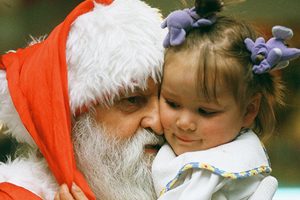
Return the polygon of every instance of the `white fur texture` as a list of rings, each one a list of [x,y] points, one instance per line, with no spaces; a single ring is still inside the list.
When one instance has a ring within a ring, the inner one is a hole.
[[[1,118],[3,124],[5,125],[6,129],[4,133],[11,133],[13,137],[15,137],[16,138],[18,142],[23,142],[27,143],[32,146],[36,146],[35,142],[34,141],[24,126],[14,105],[9,92],[6,77],[6,71],[0,70],[0,120]]]
[[[153,77],[157,82],[161,81],[164,49],[162,43],[166,33],[160,26],[162,18],[157,9],[153,8],[138,0],[115,0],[111,5],[105,6],[95,3],[95,7],[92,11],[78,17],[73,24],[69,34],[66,46],[66,50],[68,70],[69,90],[71,111],[74,115],[76,109],[80,108],[84,105],[88,105],[92,102],[108,96],[111,102],[120,89],[134,89],[135,85],[145,90],[148,77]],[[25,142],[33,146],[37,146],[22,123],[18,114],[14,106],[10,95],[8,89],[5,71],[0,70],[0,118],[6,127],[6,133],[10,133],[20,142]],[[39,42],[45,38],[41,38],[33,41],[30,45]]]
[[[102,100],[108,96],[109,100],[105,103],[110,103],[118,93],[120,89],[133,90],[135,86],[145,89],[147,85],[147,79],[150,77],[159,82],[162,74],[162,70],[164,49],[162,43],[165,36],[165,30],[161,29],[160,25],[162,21],[161,16],[156,9],[150,7],[144,3],[138,0],[115,0],[111,5],[107,6],[96,4],[94,10],[78,17],[73,24],[67,41],[66,52],[67,58],[70,101],[71,111],[74,115],[75,110],[96,100]]]
[[[53,200],[59,188],[59,186],[56,181],[49,168],[45,160],[41,158],[36,158],[35,154],[30,154],[28,159],[15,159],[13,162],[9,161],[5,164],[0,162],[0,182],[8,182],[24,188],[32,192],[40,197],[45,200]]]
[[[162,43],[166,32],[160,28],[161,18],[156,9],[151,8],[138,0],[116,0],[109,6],[105,6],[95,3],[95,7],[92,11],[81,16],[74,22],[68,37],[66,49],[68,71],[70,102],[71,110],[73,114],[77,108],[109,95],[111,101],[120,89],[132,90],[136,86],[145,89],[147,85],[147,80],[150,76],[158,82],[161,80],[164,50]],[[52,200],[58,189],[56,181],[49,169],[45,160],[39,160],[34,154],[30,154],[28,159],[17,159],[12,162],[5,163],[0,163],[0,182],[9,182],[25,188],[45,199],[50,199]],[[22,123],[20,118],[13,104],[8,88],[5,71],[0,70],[0,118],[5,126],[6,133],[10,133],[19,142],[24,142],[34,147],[37,146]]]

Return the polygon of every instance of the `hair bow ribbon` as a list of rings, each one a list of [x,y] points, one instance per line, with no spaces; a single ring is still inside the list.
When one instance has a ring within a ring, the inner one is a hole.
[[[293,33],[291,29],[281,26],[274,26],[272,29],[273,38],[269,39],[267,43],[265,41],[262,37],[256,39],[255,43],[249,38],[244,39],[248,50],[252,52],[251,58],[254,63],[258,54],[265,56],[265,59],[258,65],[254,65],[252,69],[254,73],[260,74],[284,68],[288,66],[290,60],[297,58],[300,54],[300,49],[294,48],[288,48],[288,46],[283,42],[293,37]]]
[[[166,37],[163,42],[163,46],[166,48],[170,46],[174,46],[179,45],[184,41],[187,31],[188,31],[192,28],[205,26],[209,26],[215,23],[216,21],[216,16],[215,14],[211,15],[207,18],[200,18],[196,11],[194,6],[192,9],[177,10],[169,14],[167,18],[162,23],[161,27],[164,28],[168,27],[169,31]]]

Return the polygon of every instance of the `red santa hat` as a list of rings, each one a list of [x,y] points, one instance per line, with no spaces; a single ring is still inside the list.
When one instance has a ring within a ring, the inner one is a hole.
[[[144,90],[147,86],[147,78],[152,77],[156,82],[161,80],[164,49],[161,45],[165,35],[160,26],[161,20],[157,10],[152,8],[138,0],[86,0],[73,10],[61,24],[55,28],[46,40],[15,52],[11,52],[0,57],[0,115],[3,123],[7,128],[7,132],[11,133],[18,141],[27,143],[33,146],[37,145],[40,149],[59,184],[66,183],[70,186],[73,181],[81,187],[89,199],[95,199],[91,190],[83,177],[77,169],[71,139],[71,114],[75,115],[76,111],[82,112],[89,107],[97,102],[103,102],[109,104],[118,93],[120,89],[133,89],[136,85]]]

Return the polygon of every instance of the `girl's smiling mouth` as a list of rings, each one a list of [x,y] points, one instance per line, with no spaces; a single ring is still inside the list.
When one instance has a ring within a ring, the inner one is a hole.
[[[178,140],[182,141],[183,142],[190,143],[195,141],[197,140],[193,140],[177,137],[179,136],[176,136]]]

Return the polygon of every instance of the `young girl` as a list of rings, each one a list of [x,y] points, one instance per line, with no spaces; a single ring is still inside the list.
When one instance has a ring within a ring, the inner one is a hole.
[[[288,48],[283,41],[291,38],[291,30],[283,27],[276,27],[273,34],[277,36],[265,43],[261,37],[256,41],[257,36],[252,27],[243,22],[223,16],[217,17],[215,13],[220,11],[225,4],[217,0],[196,0],[195,8],[172,12],[165,21],[163,27],[168,26],[169,32],[163,44],[167,48],[165,56],[164,73],[160,97],[160,113],[165,136],[168,143],[162,147],[154,161],[152,170],[155,187],[159,199],[196,199],[200,200],[213,199],[248,199],[256,189],[259,184],[271,171],[268,155],[259,138],[269,136],[274,132],[275,119],[273,107],[277,104],[282,104],[283,88],[278,73],[269,71],[287,66],[289,60],[300,55],[300,50]]]

